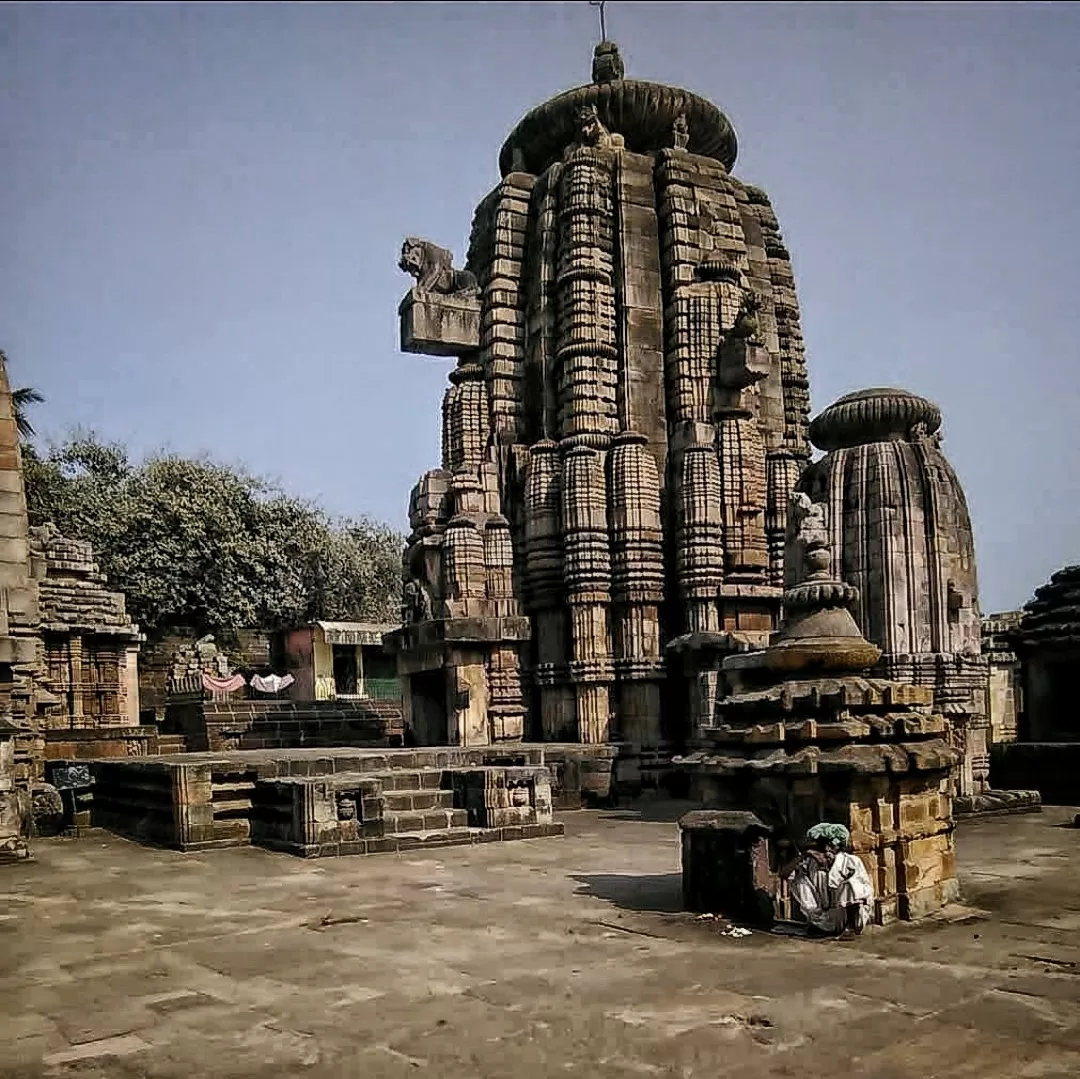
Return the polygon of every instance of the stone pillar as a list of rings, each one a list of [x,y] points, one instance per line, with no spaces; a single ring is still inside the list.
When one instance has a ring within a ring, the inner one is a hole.
[[[520,740],[524,733],[525,709],[518,648],[509,644],[502,644],[493,649],[488,663],[489,709],[493,740]],[[490,616],[501,618],[519,615],[519,607],[513,592],[513,555],[510,526],[506,518],[500,515],[491,518],[485,523],[484,544],[487,572],[487,597]]]
[[[725,564],[725,581],[737,583],[765,584],[769,563],[765,529],[766,477],[764,444],[756,420],[748,410],[733,409],[720,412],[717,417]]]
[[[534,196],[535,219],[532,243],[527,246],[527,273],[531,287],[526,311],[527,327],[527,360],[525,385],[537,405],[526,413],[527,429],[537,443],[558,438],[558,382],[556,368],[556,332],[558,213],[558,201],[563,165],[557,162],[548,168],[538,182]]]
[[[486,668],[482,654],[463,654],[454,657],[446,669],[447,712],[448,722],[448,743],[465,747],[487,745],[491,742],[488,718],[489,696]]]
[[[526,225],[535,177],[515,171],[508,175],[481,203],[475,215],[467,262],[475,270],[481,289],[483,315],[480,330],[480,357],[488,390],[490,428],[498,443],[513,443],[523,437],[523,381],[526,357],[525,334],[525,299],[522,286]]]
[[[717,595],[723,580],[724,553],[722,539],[721,500],[721,481],[717,456],[712,441],[692,441],[675,456],[679,471],[674,493],[675,513],[676,577],[684,605],[687,629],[691,633],[717,632],[719,625]]]
[[[790,451],[780,451],[768,454],[766,461],[767,503],[765,519],[766,540],[769,554],[768,584],[781,589],[784,585],[784,554],[787,524],[787,508],[806,462],[806,456]]]

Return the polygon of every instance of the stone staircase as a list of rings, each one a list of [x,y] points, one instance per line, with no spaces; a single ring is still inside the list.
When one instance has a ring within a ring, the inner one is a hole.
[[[454,790],[442,788],[443,772],[436,770],[387,772],[373,777],[380,780],[383,788],[383,819],[386,830],[395,835],[422,834],[466,828],[468,824],[468,811],[454,808]]]

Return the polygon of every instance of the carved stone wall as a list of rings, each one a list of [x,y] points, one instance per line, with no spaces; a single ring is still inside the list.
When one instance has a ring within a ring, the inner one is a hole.
[[[423,476],[410,501],[410,540],[403,565],[411,621],[528,615],[532,639],[497,641],[473,625],[470,640],[481,638],[490,736],[597,742],[621,738],[647,753],[662,748],[685,713],[684,692],[663,690],[669,646],[682,640],[680,667],[698,693],[696,643],[702,633],[722,652],[725,630],[764,645],[779,616],[788,499],[808,456],[808,392],[790,259],[766,195],[730,175],[737,148],[730,123],[714,105],[686,91],[612,76],[622,63],[612,43],[603,44],[592,83],[556,97],[529,113],[511,134],[500,158],[501,180],[475,211],[465,271],[453,270],[446,250],[422,240],[405,241],[401,264],[418,282],[402,307],[402,340],[410,351],[458,356],[443,410],[443,469]],[[417,709],[429,716],[438,693],[427,672],[447,671],[448,654],[419,656],[406,641],[441,637],[403,634],[394,640],[403,671],[416,671]],[[474,336],[462,341],[460,311],[476,305]],[[447,306],[445,340],[430,340],[440,303]]]
[[[988,708],[990,724],[990,737],[993,745],[1017,740],[1019,718],[1023,710],[1022,670],[1013,639],[1020,626],[1023,615],[1019,610],[986,615],[982,621],[982,653],[988,663],[989,673]]]

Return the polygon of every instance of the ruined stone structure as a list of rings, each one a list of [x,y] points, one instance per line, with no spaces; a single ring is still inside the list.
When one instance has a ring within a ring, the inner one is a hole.
[[[398,658],[408,724],[421,741],[473,744],[522,739],[629,742],[646,762],[686,732],[686,713],[715,691],[717,665],[729,651],[766,644],[781,608],[787,500],[807,459],[808,388],[791,263],[766,194],[730,175],[738,147],[730,122],[713,104],[686,90],[625,78],[616,46],[606,41],[596,48],[592,83],[559,95],[531,111],[510,134],[500,154],[501,181],[476,209],[465,271],[454,269],[448,251],[421,239],[406,240],[399,265],[418,282],[400,306],[402,350],[457,359],[443,405],[443,466],[422,476],[410,497],[410,537],[404,563],[407,627],[386,639]],[[690,680],[679,679],[664,688],[669,667]]]
[[[31,551],[19,440],[10,388],[4,363],[0,356],[0,718],[7,719],[11,741],[7,754],[12,758],[7,768],[16,788],[26,790],[43,775],[44,741],[39,728],[47,713],[59,703],[40,680],[42,657],[39,608],[39,581],[44,575],[44,565],[40,553]]]
[[[987,614],[982,621],[982,653],[988,663],[989,675],[988,705],[991,744],[1014,742],[1018,735],[1018,722],[1023,709],[1023,691],[1020,659],[1015,651],[1014,638],[1024,616],[1020,610]]]
[[[941,412],[932,402],[901,389],[869,389],[845,396],[816,417],[810,427],[811,441],[827,455],[805,471],[799,487],[827,505],[833,555],[840,577],[859,589],[858,620],[862,633],[884,653],[876,673],[886,678],[932,688],[936,708],[947,717],[964,764],[957,775],[958,792],[968,797],[988,787],[988,666],[981,652],[981,622],[972,530],[964,494],[957,476],[940,449]]]
[[[156,732],[153,727],[139,727],[138,651],[143,636],[127,615],[123,594],[106,589],[106,579],[95,562],[90,543],[64,538],[52,524],[30,529],[31,548],[45,570],[39,582],[40,632],[43,650],[40,676],[59,701],[43,725],[46,759],[145,753]]]
[[[875,888],[875,922],[918,918],[954,900],[958,894],[953,843],[952,773],[962,756],[948,744],[949,722],[933,708],[933,689],[866,674],[880,660],[881,650],[864,638],[851,615],[860,600],[856,588],[834,578],[825,507],[798,493],[792,503],[792,533],[788,553],[789,589],[784,593],[785,623],[768,649],[725,659],[722,674],[733,690],[718,702],[714,724],[699,731],[700,750],[674,761],[690,777],[692,794],[707,807],[752,812],[778,842],[797,843],[811,825],[828,820],[851,830],[852,851],[863,859]],[[719,892],[760,896],[768,891],[768,870],[759,852],[743,869],[755,879]],[[684,873],[701,874],[693,857],[684,863]]]
[[[1039,791],[1045,803],[1071,806],[1080,803],[1080,720],[1075,701],[1076,672],[1080,667],[1080,566],[1068,566],[1054,573],[1022,610],[1006,640],[1012,646],[1015,662],[1004,669],[1018,679],[1022,708],[1018,713],[1016,739],[993,746],[993,777],[996,785],[1028,786]]]
[[[1023,740],[1033,742],[1080,741],[1080,716],[1075,703],[1076,674],[1080,667],[1080,566],[1067,566],[1053,574],[1048,582],[1037,589],[1033,598],[1025,605],[1022,617],[1013,638],[1015,650],[1023,669],[1024,709]]]

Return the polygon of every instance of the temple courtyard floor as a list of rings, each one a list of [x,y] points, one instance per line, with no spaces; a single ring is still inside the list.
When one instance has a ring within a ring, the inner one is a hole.
[[[1080,830],[1068,826],[1074,810],[960,823],[956,836],[965,906],[918,926],[903,924],[869,933],[853,943],[821,943],[757,933],[740,939],[722,937],[716,923],[679,914],[678,813],[686,807],[653,801],[637,809],[565,813],[566,837],[406,854],[304,861],[250,847],[189,855],[145,848],[103,833],[36,842],[37,861],[0,872],[0,1075],[124,1077],[490,1077],[796,1077],[1072,1079],[1080,1074]]]

